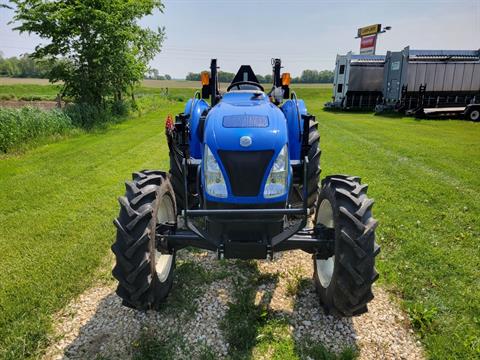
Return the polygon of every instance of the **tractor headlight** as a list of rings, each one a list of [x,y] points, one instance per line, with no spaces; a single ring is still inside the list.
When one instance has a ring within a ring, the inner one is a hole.
[[[227,198],[227,189],[225,180],[223,176],[220,168],[214,156],[211,151],[207,145],[205,145],[204,164],[205,184],[207,193],[212,196],[222,198]]]
[[[287,192],[287,186],[288,164],[288,149],[286,144],[280,152],[275,161],[273,165],[269,175],[264,189],[264,198],[270,198],[277,197],[283,195]]]

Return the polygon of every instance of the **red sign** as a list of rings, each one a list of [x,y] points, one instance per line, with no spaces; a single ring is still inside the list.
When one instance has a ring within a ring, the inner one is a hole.
[[[366,36],[361,38],[360,51],[361,54],[371,54],[371,55],[375,54],[376,43],[377,35],[375,34],[376,35]]]

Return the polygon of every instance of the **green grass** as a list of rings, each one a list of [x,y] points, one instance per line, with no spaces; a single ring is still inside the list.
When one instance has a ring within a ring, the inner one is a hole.
[[[163,133],[164,120],[168,112],[179,112],[182,104],[163,101],[160,105],[161,110],[112,127],[108,131],[80,135],[74,138],[40,147],[24,155],[8,157],[0,160],[0,285],[0,358],[15,359],[33,356],[39,348],[45,345],[50,327],[50,315],[63,306],[75,295],[87,288],[95,279],[95,270],[107,254],[114,235],[114,230],[111,223],[117,212],[116,197],[124,192],[123,180],[129,178],[132,171],[145,168],[166,168],[168,152]]]
[[[0,153],[23,152],[36,146],[62,139],[69,136],[76,135],[86,130],[91,131],[105,128],[114,123],[124,120],[125,114],[132,113],[132,103],[128,102],[108,104],[107,109],[81,104],[69,104],[61,110],[59,109],[45,110],[34,107],[26,106],[19,108],[0,107]],[[154,110],[158,105],[158,97],[179,102],[185,102],[186,97],[175,90],[166,92],[159,88],[139,88],[136,92],[137,98],[133,113],[140,113]],[[2,97],[14,99],[27,98],[38,98],[40,95],[25,95],[34,93],[36,88],[57,88],[52,85],[45,86],[39,85],[14,85],[0,87],[0,101]],[[15,94],[7,95],[1,93],[2,89],[9,91],[13,90]],[[43,90],[44,94],[49,91]],[[49,95],[41,95],[47,97]]]
[[[480,232],[480,176],[480,124],[463,121],[438,121],[348,113],[322,112],[322,105],[331,96],[328,89],[296,89],[320,122],[323,176],[334,173],[347,173],[362,176],[363,181],[370,184],[369,195],[376,199],[374,214],[379,220],[378,237],[382,250],[378,263],[382,284],[398,295],[430,357],[436,359],[470,359],[480,357]],[[100,132],[85,133],[69,139],[39,147],[24,154],[3,157],[0,163],[0,358],[15,359],[34,356],[45,346],[51,325],[50,316],[95,281],[96,271],[108,253],[115,232],[111,222],[117,211],[116,197],[124,192],[123,180],[129,178],[132,171],[145,168],[168,169],[168,153],[163,131],[165,115],[181,112],[183,102],[162,100],[153,111]],[[255,338],[260,334],[282,333],[284,325],[263,319],[254,316]],[[300,347],[285,336],[285,342],[278,345],[300,357]],[[170,89],[170,95],[188,97],[194,92],[189,89]],[[239,317],[249,311],[248,307],[238,309]],[[252,349],[265,346],[255,340]],[[317,344],[313,351],[322,352],[321,346]]]
[[[480,352],[480,180],[477,173],[480,166],[480,124],[458,120],[419,121],[411,118],[385,117],[366,114],[321,112],[321,103],[313,101],[317,96],[313,91],[299,91],[299,95],[305,98],[310,111],[319,115],[323,151],[322,156],[323,175],[334,173],[346,173],[360,175],[370,186],[369,194],[376,199],[374,214],[379,220],[378,241],[383,248],[378,265],[382,277],[381,282],[391,288],[398,294],[431,358],[440,359],[452,358],[459,359],[479,358]]]
[[[66,114],[59,110],[46,111],[28,107],[24,107],[20,109],[0,108],[0,153],[10,151],[16,147],[23,146],[28,142],[36,141],[40,141],[46,137],[59,136],[65,135],[72,132],[74,127],[70,118]]]
[[[254,261],[248,262],[238,262],[240,269],[233,277],[234,289],[233,299],[221,324],[225,338],[230,345],[229,356],[232,360],[240,359],[263,358],[268,354],[268,359],[281,360],[317,359],[322,360],[350,360],[358,357],[354,349],[346,348],[338,355],[327,350],[322,344],[316,343],[307,338],[296,342],[289,329],[290,325],[281,314],[277,314],[269,309],[267,305],[270,301],[272,294],[267,292],[257,305],[254,298],[259,285],[278,282],[278,275],[268,275],[260,273]]]
[[[55,85],[24,84],[9,84],[7,85],[0,85],[0,100],[55,100],[61,86]]]
[[[39,84],[30,84],[10,82],[5,84],[5,83],[0,82],[0,100],[47,100],[52,101],[56,100],[57,95],[61,89],[61,85],[57,84],[47,84],[43,85]],[[154,94],[160,94],[165,87],[155,86],[148,86],[144,87],[137,87],[136,92],[137,95],[156,93]],[[193,90],[189,89],[185,89],[178,85],[171,88],[176,89],[181,89],[182,92],[190,94]]]

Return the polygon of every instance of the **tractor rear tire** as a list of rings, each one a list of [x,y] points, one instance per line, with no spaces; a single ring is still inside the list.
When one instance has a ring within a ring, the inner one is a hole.
[[[184,192],[185,194],[184,185],[184,181],[182,163],[184,159],[183,156],[178,155],[174,154],[170,150],[170,178],[173,188],[175,195],[178,213],[185,209],[185,205]]]
[[[185,208],[185,186],[183,182],[183,160],[186,159],[182,156],[184,155],[172,153],[172,150],[170,150],[170,180],[172,184],[173,190],[175,194],[175,199],[177,206],[178,215],[180,215]],[[194,195],[196,193],[195,184],[191,177],[187,179],[188,185],[188,208],[191,209],[197,207],[199,202],[198,196]]]
[[[375,240],[375,230],[378,222],[372,217],[372,208],[374,201],[366,196],[368,185],[361,183],[358,177],[339,175],[334,175],[326,178],[322,181],[322,187],[320,192],[315,220],[316,229],[323,229],[325,234],[330,234],[334,243],[329,252],[318,253],[313,255],[314,270],[314,281],[320,301],[326,313],[339,317],[347,317],[359,315],[368,311],[367,303],[373,299],[372,284],[378,279],[378,274],[375,269],[375,258],[380,249]]]
[[[318,130],[318,122],[314,121],[310,121],[309,128],[309,150],[307,155],[309,162],[307,168],[307,192],[308,196],[307,201],[307,206],[312,212],[315,210],[317,201],[319,186],[318,187],[320,172],[320,161],[321,151],[319,148],[320,136]],[[292,202],[295,207],[302,207],[303,203],[303,182],[292,187]],[[302,174],[301,178],[303,178],[303,168],[301,168]]]
[[[160,305],[167,296],[172,286],[175,263],[175,252],[159,251],[157,246],[156,233],[165,234],[173,230],[176,224],[176,206],[174,192],[165,172],[157,171],[141,171],[132,175],[133,181],[126,181],[126,195],[119,198],[120,208],[119,216],[114,221],[117,231],[116,241],[112,246],[112,250],[116,257],[116,264],[112,272],[113,276],[118,280],[118,286],[116,292],[126,306],[140,310],[159,309]]]

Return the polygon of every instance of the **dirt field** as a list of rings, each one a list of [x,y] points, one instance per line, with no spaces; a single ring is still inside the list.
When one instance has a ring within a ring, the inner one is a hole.
[[[39,108],[48,110],[52,109],[57,108],[57,102],[55,101],[35,101],[15,100],[0,100],[0,107],[19,108],[26,106],[31,106]]]

